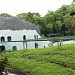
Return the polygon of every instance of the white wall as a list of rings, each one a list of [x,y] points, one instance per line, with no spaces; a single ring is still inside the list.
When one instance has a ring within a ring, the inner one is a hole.
[[[5,36],[5,41],[7,41],[7,37],[10,36],[11,36],[12,41],[23,41],[23,35],[26,35],[26,39],[34,39],[34,35],[38,35],[38,38],[42,38],[40,36],[36,31],[37,30],[0,30],[0,38],[3,36],[4,38]],[[12,49],[13,46],[17,46],[17,50],[19,50],[26,49],[26,44],[25,42],[23,47],[23,42],[9,42],[1,43],[0,41],[0,46],[3,45],[5,46],[6,50],[12,50]],[[38,45],[38,48],[42,48],[45,47],[43,46],[48,47],[48,44],[51,42],[47,41],[34,41],[30,42],[27,42],[27,49],[33,49],[35,48],[35,43],[39,44]],[[0,39],[0,40],[1,40],[2,39]]]
[[[9,30],[0,30],[0,37],[3,36],[5,37],[5,41],[7,41],[7,37],[10,36],[12,37],[12,41],[23,41],[23,35],[26,35],[26,38],[29,39],[34,39],[34,35],[38,35],[38,38],[42,38],[40,36],[36,31],[37,30],[13,30],[15,31]]]

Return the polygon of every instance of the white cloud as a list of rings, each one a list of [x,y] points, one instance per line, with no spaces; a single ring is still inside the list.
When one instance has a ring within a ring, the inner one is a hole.
[[[53,10],[53,11],[59,8],[64,4],[71,4],[72,0],[1,0],[0,3],[0,14],[2,12],[3,13],[7,13],[13,15],[20,14],[18,13],[30,12],[28,11],[33,12],[38,12],[42,15],[45,15],[48,11],[49,10]]]

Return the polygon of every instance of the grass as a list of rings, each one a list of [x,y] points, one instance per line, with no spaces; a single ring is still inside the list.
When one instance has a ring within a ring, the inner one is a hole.
[[[60,48],[59,48],[56,46],[52,47],[44,48],[29,50],[24,50],[16,51],[8,53],[8,52],[4,54],[3,55],[3,56],[8,58],[9,60],[8,67],[19,69],[23,70],[23,71],[32,73],[34,75],[75,75],[75,44],[70,44],[72,45],[64,45]],[[0,57],[2,58],[1,55]]]

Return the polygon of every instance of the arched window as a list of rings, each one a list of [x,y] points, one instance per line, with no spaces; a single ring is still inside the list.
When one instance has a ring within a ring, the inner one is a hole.
[[[8,42],[12,41],[11,40],[11,36],[8,36],[7,39]]]
[[[1,42],[5,42],[5,39],[2,35],[1,40]]]
[[[23,36],[23,40],[26,40],[26,36],[24,34]]]

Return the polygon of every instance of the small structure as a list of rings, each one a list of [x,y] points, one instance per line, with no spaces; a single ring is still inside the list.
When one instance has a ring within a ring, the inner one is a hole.
[[[39,28],[35,25],[31,23],[24,21],[23,21],[18,18],[14,17],[0,17],[0,50],[19,50],[32,49],[37,48],[41,48],[45,47],[43,46],[48,47],[48,44],[51,42],[47,41],[43,40],[43,41],[39,39],[41,39],[40,32]]]

